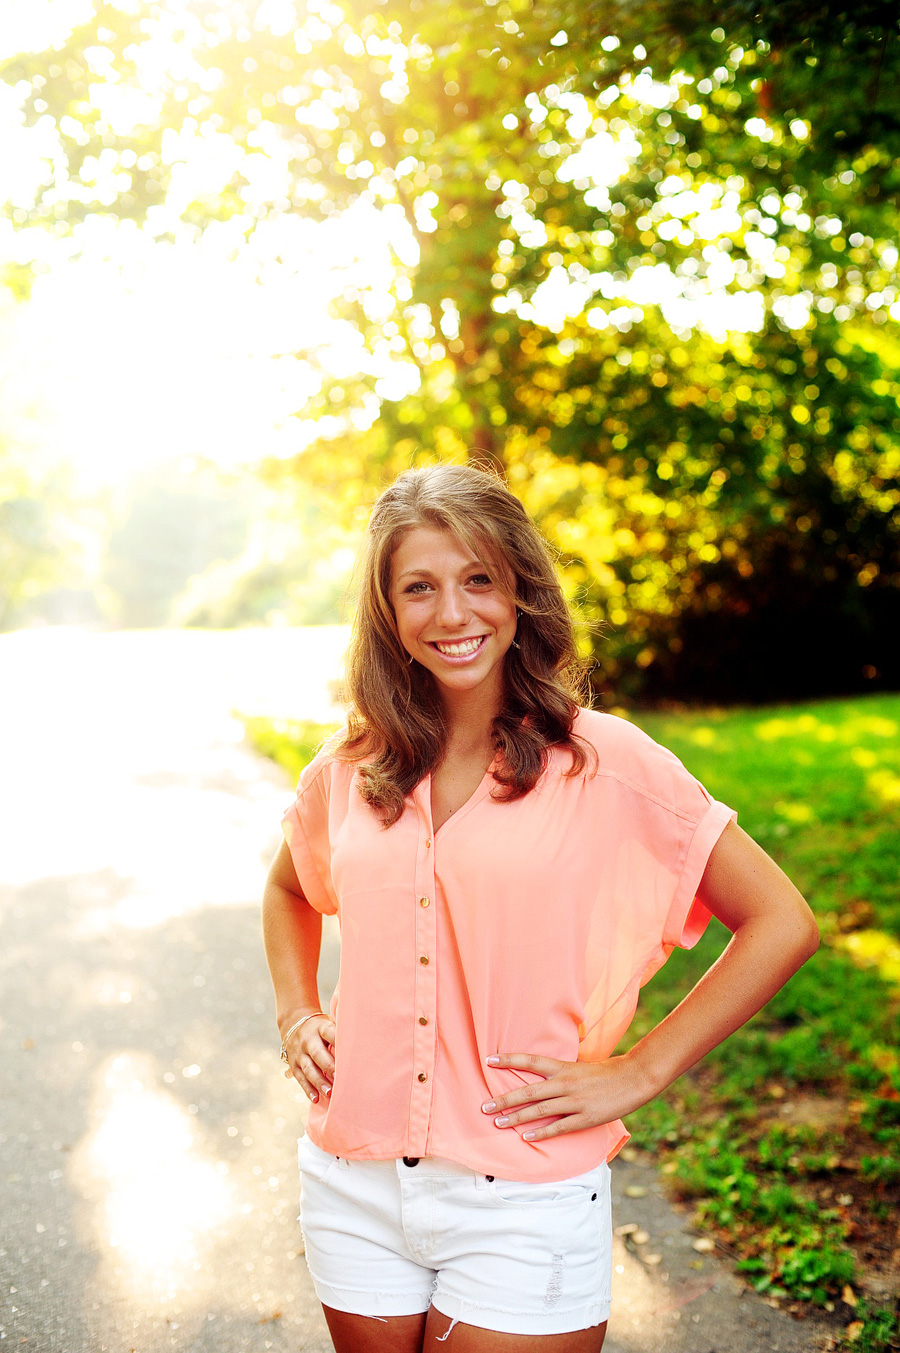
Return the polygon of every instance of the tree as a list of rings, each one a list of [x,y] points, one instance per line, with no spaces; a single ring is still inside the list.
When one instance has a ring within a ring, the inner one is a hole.
[[[723,635],[726,617],[741,651],[754,618],[792,591],[801,613],[812,596],[838,606],[855,641],[896,610],[899,520],[897,391],[882,335],[896,293],[897,77],[900,64],[895,9],[787,2],[759,11],[739,1],[716,9],[674,3],[553,6],[459,0],[439,12],[417,0],[335,4],[316,0],[295,24],[293,4],[130,13],[107,4],[55,54],[19,58],[4,74],[21,92],[26,123],[51,119],[60,147],[57,170],[26,211],[27,219],[73,223],[90,208],[139,218],[160,234],[230,217],[250,235],[269,214],[297,210],[322,220],[362,202],[392,219],[396,260],[390,295],[349,286],[337,306],[362,335],[368,375],[323,385],[305,415],[327,414],[330,434],[302,456],[298,471],[336,487],[349,511],[367,499],[380,478],[419,458],[478,455],[502,467],[556,541],[586,615],[609,622],[597,679],[683,693],[699,679],[686,626]],[[117,118],[109,89],[129,90],[174,39],[179,54],[148,93],[140,120]],[[763,693],[734,663],[702,678],[706,693]],[[898,673],[869,650],[837,683],[860,681],[862,667],[894,682]],[[188,166],[212,147],[224,168],[199,191]],[[777,631],[806,668],[822,656],[792,648],[790,618]],[[707,305],[706,329],[687,303]]]

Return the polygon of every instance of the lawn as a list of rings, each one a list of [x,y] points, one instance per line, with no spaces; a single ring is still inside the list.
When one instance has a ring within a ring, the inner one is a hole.
[[[678,756],[713,794],[737,810],[741,824],[785,869],[810,901],[822,927],[823,943],[817,955],[758,1016],[659,1099],[628,1119],[637,1144],[653,1151],[677,1196],[694,1201],[697,1220],[735,1260],[750,1281],[775,1301],[812,1303],[843,1315],[855,1347],[874,1353],[900,1346],[894,1306],[900,1260],[896,1226],[900,1196],[900,1063],[897,1034],[900,1005],[900,695],[884,695],[778,707],[628,715]],[[645,990],[631,1037],[637,1038],[679,1000],[727,941],[727,932],[716,922],[694,951],[676,953]],[[296,774],[329,730],[315,725],[249,720],[248,732],[255,745]]]

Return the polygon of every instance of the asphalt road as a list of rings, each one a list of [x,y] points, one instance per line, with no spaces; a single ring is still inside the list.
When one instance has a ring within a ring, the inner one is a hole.
[[[258,899],[291,789],[282,773],[246,748],[233,709],[327,719],[344,633],[337,630],[89,634],[50,630],[0,636],[0,1044],[0,1182],[0,1343],[35,1353],[263,1352],[268,1349],[324,1353],[332,1347],[308,1279],[297,1225],[295,1140],[304,1127],[305,1101],[280,1072],[271,993],[261,947]],[[633,1156],[615,1167],[616,1224],[632,1231],[617,1238],[614,1312],[605,1353],[809,1353],[822,1346],[822,1330],[773,1309],[747,1290],[714,1256],[696,1251],[687,1218],[668,1206],[651,1163]],[[323,997],[337,969],[337,935],[328,928],[323,957]]]

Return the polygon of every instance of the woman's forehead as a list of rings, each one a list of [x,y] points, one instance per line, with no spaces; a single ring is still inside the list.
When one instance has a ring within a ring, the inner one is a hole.
[[[422,524],[407,529],[396,542],[391,559],[391,573],[395,578],[400,572],[418,568],[428,569],[439,563],[449,563],[461,567],[475,563],[488,566],[501,573],[512,574],[513,570],[494,543],[474,532],[469,539],[451,529],[429,524]]]

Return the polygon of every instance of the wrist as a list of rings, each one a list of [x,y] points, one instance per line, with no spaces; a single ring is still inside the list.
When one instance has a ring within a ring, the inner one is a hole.
[[[285,1013],[277,1014],[276,1023],[280,1039],[283,1043],[290,1035],[291,1029],[304,1019],[315,1014],[326,1014],[321,1005],[314,1001],[308,1001],[290,1007]]]
[[[652,1056],[649,1049],[638,1043],[622,1055],[622,1061],[626,1064],[637,1108],[649,1102],[666,1089],[670,1082]]]
[[[327,1018],[324,1011],[317,1009],[302,1016],[289,1026],[282,1038],[280,1057],[282,1061],[288,1062],[287,1048],[290,1040],[307,1022],[319,1017]]]

